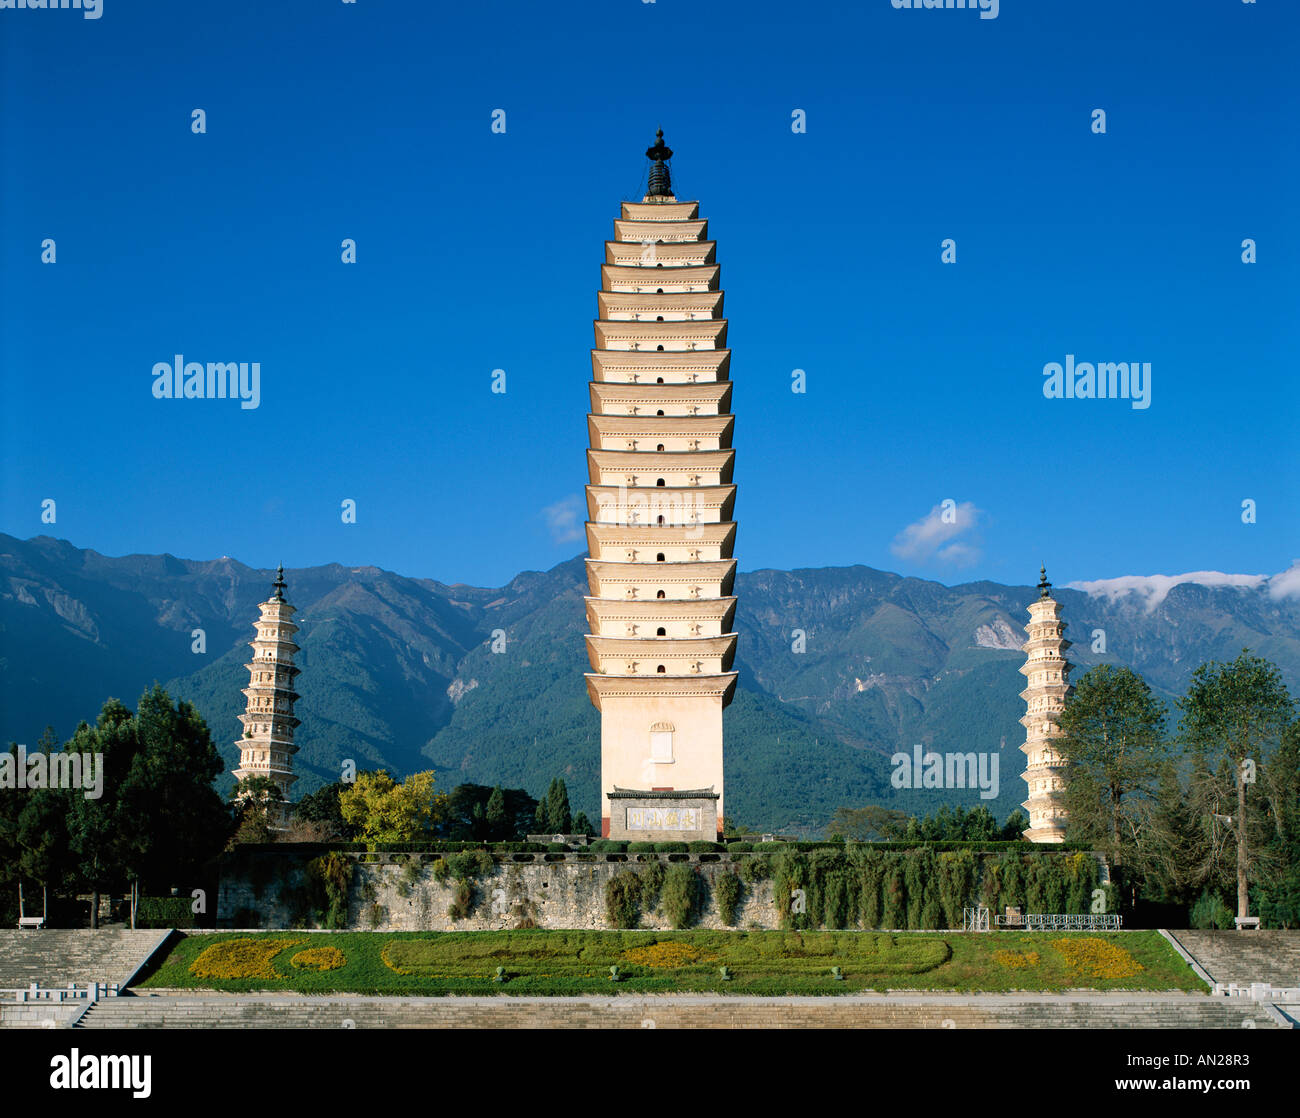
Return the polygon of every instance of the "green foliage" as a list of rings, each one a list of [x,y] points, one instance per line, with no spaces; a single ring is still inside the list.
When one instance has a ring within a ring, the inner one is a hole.
[[[1145,806],[1155,793],[1157,780],[1170,749],[1164,733],[1167,710],[1140,675],[1128,668],[1103,663],[1091,669],[1078,682],[1058,721],[1062,731],[1055,745],[1068,765],[1063,803],[1068,812],[1067,835],[1072,841],[1084,841],[1105,852],[1113,866],[1125,865],[1135,859]]]
[[[434,773],[430,771],[411,774],[399,785],[386,771],[359,773],[356,781],[344,787],[340,794],[340,810],[345,823],[354,828],[362,840],[369,842],[403,843],[430,837],[435,824],[445,813],[445,797],[436,793]]]
[[[1232,663],[1208,663],[1196,668],[1184,699],[1180,699],[1180,737],[1193,762],[1191,795],[1196,814],[1224,828],[1231,843],[1213,843],[1210,868],[1221,884],[1230,874],[1235,880],[1239,915],[1248,911],[1250,884],[1267,886],[1286,866],[1287,817],[1297,813],[1297,752],[1292,743],[1296,734],[1294,705],[1277,666],[1244,650]],[[1264,779],[1252,781],[1241,775],[1248,764],[1263,772]]]
[[[641,882],[641,901],[643,908],[647,911],[652,911],[659,907],[660,897],[666,873],[664,865],[657,859],[639,871]]]
[[[685,864],[676,864],[668,867],[661,890],[660,905],[673,928],[680,930],[688,927],[692,922],[699,908],[701,899],[701,884],[699,875],[692,866]]]
[[[1192,927],[1198,929],[1215,929],[1226,930],[1234,928],[1234,913],[1224,902],[1223,898],[1214,891],[1207,889],[1201,895],[1191,909],[1189,921]]]
[[[613,876],[606,882],[605,894],[606,918],[611,927],[629,929],[637,927],[640,919],[640,906],[642,879],[635,871],[627,870]]]
[[[537,806],[536,821],[541,833],[552,834],[572,834],[572,818],[567,789],[564,779],[556,777],[552,779],[545,797]]]
[[[751,885],[770,878],[772,871],[772,865],[770,859],[765,856],[757,856],[743,859],[740,866],[740,875],[744,883]]]
[[[469,882],[493,872],[494,861],[491,855],[483,850],[471,850],[449,855],[446,859],[446,873],[459,882]]]
[[[308,899],[321,926],[328,929],[339,929],[346,926],[348,911],[348,892],[352,880],[354,867],[352,861],[339,852],[331,851],[308,862],[304,871]]]
[[[458,879],[453,890],[453,898],[448,908],[448,916],[452,919],[457,921],[467,918],[472,910],[476,892],[473,882],[467,879]]]
[[[189,897],[168,896],[164,897],[139,897],[136,914],[136,928],[191,928],[196,926],[195,915],[192,910],[192,903]]]
[[[718,875],[714,880],[714,895],[721,921],[728,926],[736,926],[738,908],[743,886],[739,876],[732,871],[728,870]]]

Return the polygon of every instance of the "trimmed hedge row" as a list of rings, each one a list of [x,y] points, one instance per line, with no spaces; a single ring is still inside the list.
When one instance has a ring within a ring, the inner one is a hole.
[[[136,928],[191,928],[196,926],[196,919],[192,909],[191,897],[176,896],[151,897],[139,897],[136,912]]]
[[[486,851],[493,854],[570,852],[577,853],[759,853],[872,850],[883,852],[902,852],[921,849],[944,852],[969,851],[980,853],[1023,853],[1042,852],[1043,846],[1026,841],[947,841],[925,842],[760,841],[742,840],[723,843],[704,841],[680,842],[646,842],[597,839],[584,846],[557,843],[503,842],[496,843],[436,841],[389,843],[340,842],[332,843],[269,843],[241,844],[236,850],[251,853],[283,853],[296,852],[320,854],[332,851],[360,853],[457,853],[467,851]],[[1052,846],[1053,851],[1091,852],[1090,844],[1060,843]]]

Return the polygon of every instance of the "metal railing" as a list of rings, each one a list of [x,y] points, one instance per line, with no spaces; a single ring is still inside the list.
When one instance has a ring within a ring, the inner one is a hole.
[[[1029,931],[1121,930],[1122,918],[1117,914],[1030,914],[1019,915],[999,915],[995,917],[995,926],[1018,929]]]
[[[83,986],[71,983],[64,987],[41,987],[39,983],[34,983],[26,988],[16,989],[0,989],[0,1002],[10,1002],[20,1004],[42,1003],[47,1004],[59,1004],[70,1001],[96,1001],[104,997],[119,997],[119,983],[93,983]]]

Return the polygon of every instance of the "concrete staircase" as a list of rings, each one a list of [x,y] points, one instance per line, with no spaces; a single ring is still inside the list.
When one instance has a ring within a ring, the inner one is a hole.
[[[1177,931],[1170,933],[1210,976],[1215,982],[1245,984],[1262,981],[1278,987],[1300,987],[1300,931],[1262,930],[1250,932],[1224,931]]]
[[[10,930],[0,931],[0,990],[26,988],[35,982],[44,987],[84,986],[95,982],[116,983],[124,987],[171,934],[168,930]]]
[[[77,1028],[554,1028],[565,1029],[652,1028],[1053,1028],[1057,1029],[1168,1028],[1231,1029],[1280,1027],[1259,1004],[1243,999],[1212,998],[1198,994],[1154,994],[1142,995],[864,995],[770,998],[695,995],[562,998],[532,997],[442,997],[430,998],[279,995],[164,995],[100,1000],[77,1022]]]

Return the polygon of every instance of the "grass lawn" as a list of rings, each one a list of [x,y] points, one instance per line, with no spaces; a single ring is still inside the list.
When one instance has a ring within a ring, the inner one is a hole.
[[[538,930],[491,932],[346,933],[239,932],[185,936],[140,986],[144,988],[177,988],[231,992],[270,991],[422,995],[498,993],[548,995],[697,992],[770,995],[826,994],[893,989],[949,991],[1196,990],[1206,989],[1169,944],[1154,931],[1110,933],[916,933],[737,931],[560,931]],[[493,981],[498,966],[505,967],[506,983]],[[610,980],[609,966],[618,965],[622,980]],[[843,982],[830,975],[833,965],[841,968]],[[733,976],[729,982],[720,976],[725,965]]]

